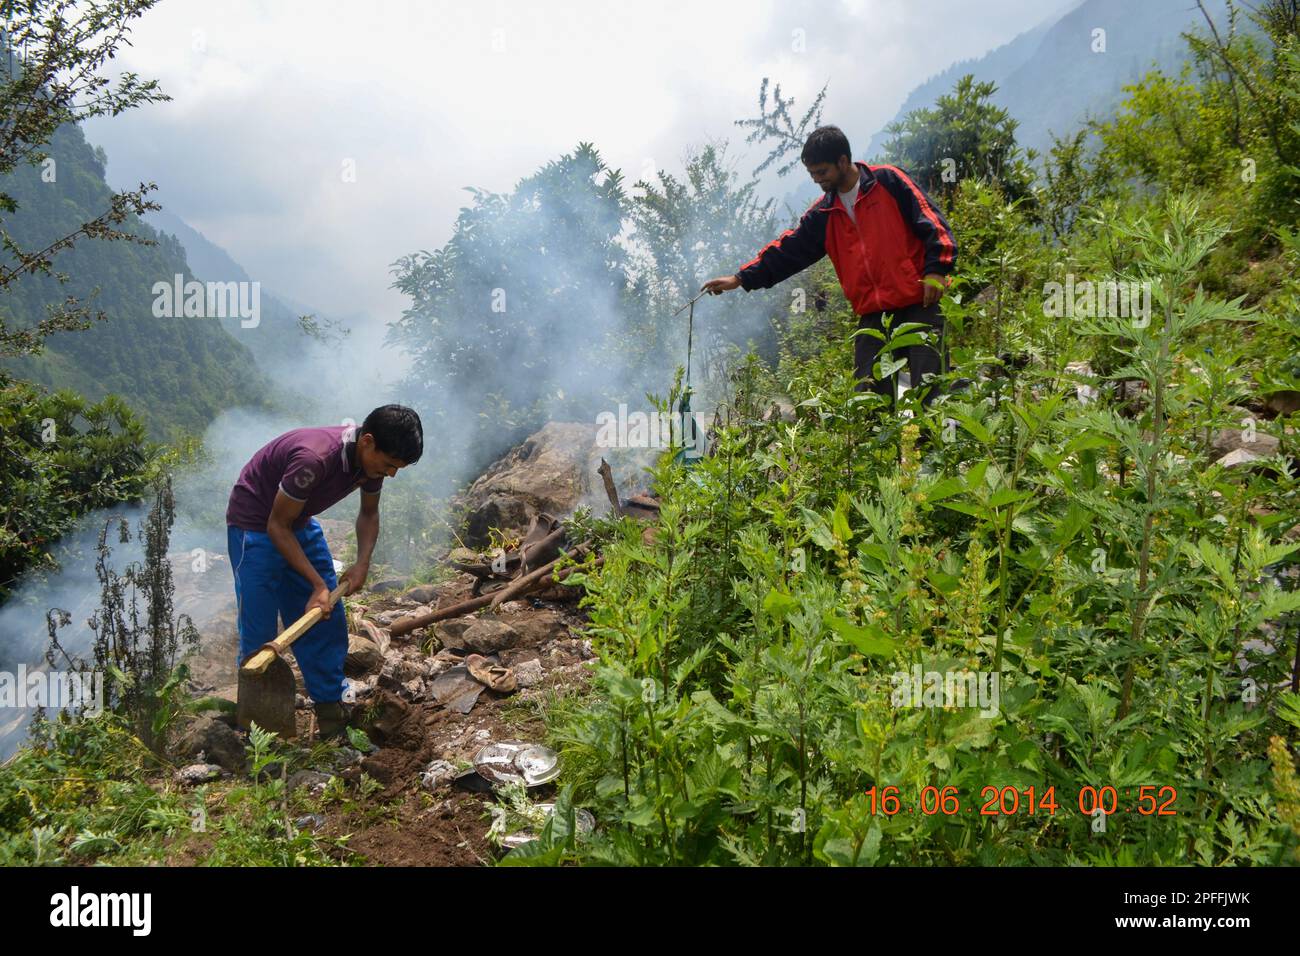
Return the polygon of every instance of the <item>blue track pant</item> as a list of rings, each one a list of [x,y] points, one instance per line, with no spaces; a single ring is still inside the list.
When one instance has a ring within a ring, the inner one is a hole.
[[[309,582],[289,566],[267,534],[228,526],[228,550],[234,577],[238,609],[239,648],[237,665],[277,636],[277,614],[286,627],[302,615],[313,590]],[[344,689],[344,663],[347,651],[348,635],[343,600],[337,601],[330,616],[302,635],[291,647],[312,701],[319,703],[340,702]],[[295,535],[305,554],[331,591],[338,585],[333,560],[319,523],[314,518]]]

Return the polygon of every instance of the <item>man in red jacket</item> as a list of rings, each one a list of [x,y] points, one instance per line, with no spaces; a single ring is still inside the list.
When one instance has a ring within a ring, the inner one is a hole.
[[[955,267],[957,246],[950,228],[930,198],[905,172],[894,166],[853,163],[847,137],[837,126],[823,126],[811,133],[802,151],[803,164],[826,195],[808,208],[795,228],[785,232],[733,275],[711,279],[702,289],[715,295],[741,287],[747,291],[774,286],[829,254],[843,290],[859,319],[859,327],[881,331],[883,313],[893,313],[895,329],[904,322],[919,322],[930,326],[935,343],[941,339],[944,324],[938,302]],[[855,337],[855,367],[859,391],[871,389],[887,396],[893,394],[893,375],[882,381],[872,381],[872,369],[883,342],[863,333]],[[918,343],[905,349],[912,386],[919,387],[927,376],[941,372],[940,354],[935,348]],[[923,401],[932,401],[936,390],[931,388]]]

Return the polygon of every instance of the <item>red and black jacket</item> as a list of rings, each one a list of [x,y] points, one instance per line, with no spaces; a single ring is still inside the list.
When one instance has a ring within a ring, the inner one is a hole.
[[[856,223],[850,218],[837,192],[832,191],[812,205],[794,227],[766,246],[736,274],[745,290],[769,288],[829,255],[844,292],[856,314],[896,310],[923,302],[922,277],[928,274],[949,275],[955,268],[957,245],[950,227],[926,193],[897,166],[856,164],[860,171],[859,191],[855,204]]]

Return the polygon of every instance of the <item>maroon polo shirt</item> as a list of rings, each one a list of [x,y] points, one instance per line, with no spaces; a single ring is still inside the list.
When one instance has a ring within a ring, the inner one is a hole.
[[[360,486],[365,493],[379,494],[384,478],[367,479],[356,458],[355,426],[327,426],[295,429],[280,435],[257,451],[243,468],[231,492],[226,515],[227,524],[249,531],[265,532],[277,491],[305,505],[291,527],[296,531],[306,526],[313,516],[326,510]]]

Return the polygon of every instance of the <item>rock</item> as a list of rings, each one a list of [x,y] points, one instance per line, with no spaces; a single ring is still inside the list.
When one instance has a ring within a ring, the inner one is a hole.
[[[436,791],[449,786],[455,778],[458,772],[456,766],[447,760],[439,759],[431,762],[422,773],[420,782],[422,787],[431,791]]]
[[[1076,398],[1080,404],[1086,404],[1096,401],[1099,396],[1099,391],[1094,382],[1093,370],[1089,362],[1076,361],[1066,364],[1065,369],[1065,379],[1067,383],[1074,382]]]
[[[175,780],[183,785],[191,786],[201,784],[219,778],[223,768],[215,764],[205,763],[196,763],[177,770],[174,776]]]
[[[237,731],[224,722],[205,717],[198,717],[191,721],[183,732],[175,747],[176,754],[187,757],[198,757],[201,753],[209,761],[233,772],[242,773],[246,767],[246,750],[244,741]]]
[[[518,686],[524,688],[535,686],[544,680],[544,673],[540,661],[535,658],[516,665],[513,670]]]
[[[385,661],[380,672],[381,676],[391,678],[402,684],[424,676],[426,668],[425,662],[408,659],[399,653],[393,652],[385,656]]]
[[[438,589],[433,585],[427,584],[415,587],[405,592],[401,597],[419,604],[427,604],[435,600],[438,596]]]
[[[320,792],[333,778],[332,774],[314,770],[299,770],[290,775],[286,783],[287,792],[292,792],[300,788],[306,788],[315,793]]]
[[[429,691],[434,700],[448,709],[458,713],[469,713],[485,687],[470,676],[465,666],[461,665],[452,668],[441,674],[430,684]]]
[[[360,677],[372,672],[377,671],[384,666],[384,655],[373,641],[359,635],[350,634],[348,640],[348,650],[345,660],[344,670],[346,675],[352,677]]]
[[[1217,461],[1234,451],[1246,450],[1257,458],[1270,457],[1278,451],[1279,440],[1275,437],[1255,428],[1248,429],[1245,425],[1241,427],[1220,429],[1211,440],[1210,455]],[[1240,413],[1239,419],[1244,422],[1255,420],[1250,412],[1244,409],[1239,409]]]
[[[548,641],[567,637],[567,628],[562,618],[552,612],[527,615],[516,620],[511,625],[520,635],[524,644],[538,647]]]
[[[470,548],[462,547],[456,547],[449,552],[446,559],[449,562],[454,562],[460,564],[476,564],[480,562],[481,558],[480,553]]]
[[[523,533],[537,514],[545,512],[558,516],[569,515],[579,504],[590,506],[597,515],[608,513],[609,504],[596,473],[603,453],[616,472],[615,481],[623,491],[635,490],[631,486],[644,481],[644,468],[653,462],[661,449],[631,449],[601,448],[597,443],[599,428],[595,423],[550,422],[492,465],[470,486],[463,498],[467,542],[473,545],[486,546],[492,528]]]
[[[381,652],[387,654],[391,642],[391,637],[389,632],[386,628],[382,628],[367,620],[362,620],[360,630],[365,631],[365,636],[375,643]]]
[[[387,579],[376,582],[369,586],[368,590],[373,593],[384,593],[399,590],[404,587],[405,581],[398,579]]]
[[[521,647],[502,650],[497,655],[502,665],[514,668],[524,661],[538,659],[539,654],[535,648]]]
[[[462,648],[472,653],[488,655],[512,646],[519,640],[520,635],[514,628],[502,621],[492,618],[483,618],[475,621],[460,636],[456,644],[446,645],[451,647]]]
[[[313,830],[318,830],[325,825],[326,820],[323,814],[306,814],[299,817],[294,820],[294,826],[300,830],[309,828]]]
[[[434,626],[434,634],[443,648],[462,646],[458,643],[463,634],[474,623],[474,619],[469,617],[462,617],[440,622]]]
[[[1300,391],[1294,390],[1280,390],[1268,394],[1264,398],[1264,406],[1275,415],[1287,415],[1300,411]]]
[[[1217,460],[1216,464],[1226,469],[1249,467],[1261,460],[1261,456],[1243,447],[1232,450]]]
[[[350,747],[342,747],[333,755],[332,763],[335,768],[341,771],[357,765],[362,761],[363,757],[362,753],[357,749]]]

